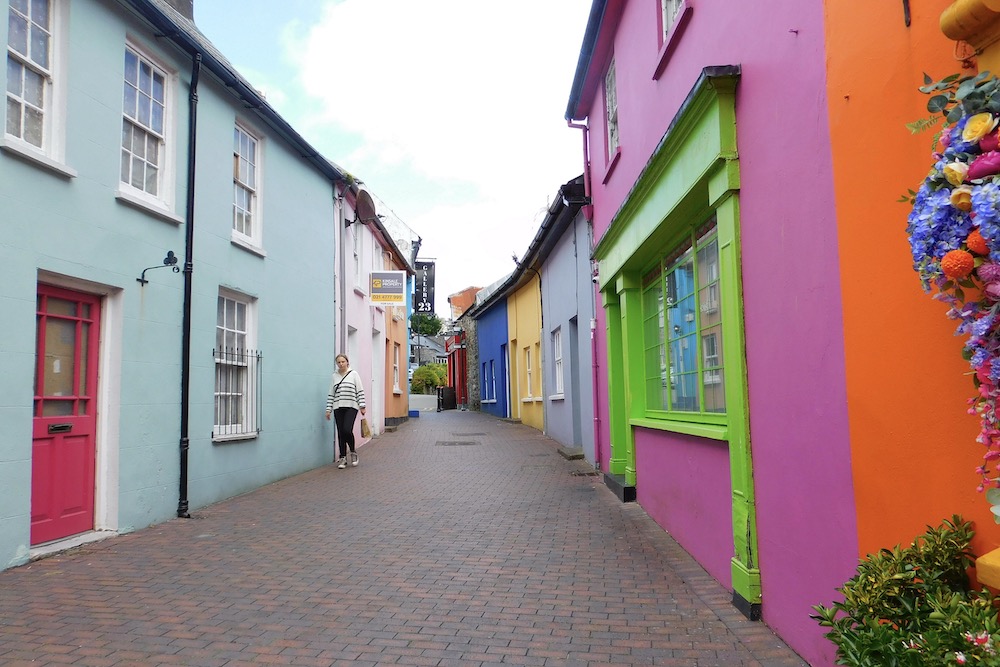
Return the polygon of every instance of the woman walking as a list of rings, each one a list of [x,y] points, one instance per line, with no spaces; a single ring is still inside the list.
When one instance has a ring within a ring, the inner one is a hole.
[[[339,469],[344,469],[347,464],[348,447],[350,451],[350,465],[357,466],[359,462],[355,447],[353,428],[358,412],[365,416],[365,397],[360,375],[350,368],[348,357],[339,353],[336,358],[337,370],[333,373],[326,403],[325,419],[330,420],[332,412],[334,416],[339,445],[339,457],[336,464]]]

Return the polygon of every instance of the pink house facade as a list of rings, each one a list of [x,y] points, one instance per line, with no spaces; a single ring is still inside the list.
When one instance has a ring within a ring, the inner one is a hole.
[[[845,387],[836,218],[826,102],[823,3],[773,0],[765,5],[709,0],[595,0],[565,116],[572,126],[584,126],[600,292],[598,362],[603,370],[596,445],[608,485],[625,501],[634,499],[733,594],[733,603],[751,618],[761,618],[812,664],[832,664],[832,649],[809,614],[852,574],[858,558]]]

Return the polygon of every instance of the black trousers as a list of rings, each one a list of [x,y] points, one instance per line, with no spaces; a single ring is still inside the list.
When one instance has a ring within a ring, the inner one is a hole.
[[[339,452],[340,458],[346,457],[348,446],[351,452],[355,452],[355,439],[353,431],[353,427],[359,410],[352,408],[336,408],[334,411],[334,417],[339,443]]]

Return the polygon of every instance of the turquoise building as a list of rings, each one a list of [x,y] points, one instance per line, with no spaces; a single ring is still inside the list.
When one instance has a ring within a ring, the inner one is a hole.
[[[331,461],[333,428],[322,417],[322,407],[336,351],[338,230],[351,219],[358,186],[339,167],[319,155],[217,51],[193,24],[191,2],[182,0],[11,0],[6,6],[7,65],[0,76],[7,93],[0,149],[0,272],[3,324],[0,334],[0,569],[24,563],[34,554],[82,540],[133,531]]]

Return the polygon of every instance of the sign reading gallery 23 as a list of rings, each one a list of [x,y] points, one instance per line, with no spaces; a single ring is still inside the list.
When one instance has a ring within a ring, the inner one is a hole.
[[[416,273],[415,298],[414,301],[414,312],[419,313],[434,313],[435,267],[434,261],[418,261],[415,263]]]
[[[379,271],[370,273],[370,282],[369,299],[372,304],[386,304],[395,305],[404,304],[406,300],[406,275],[404,271]]]

